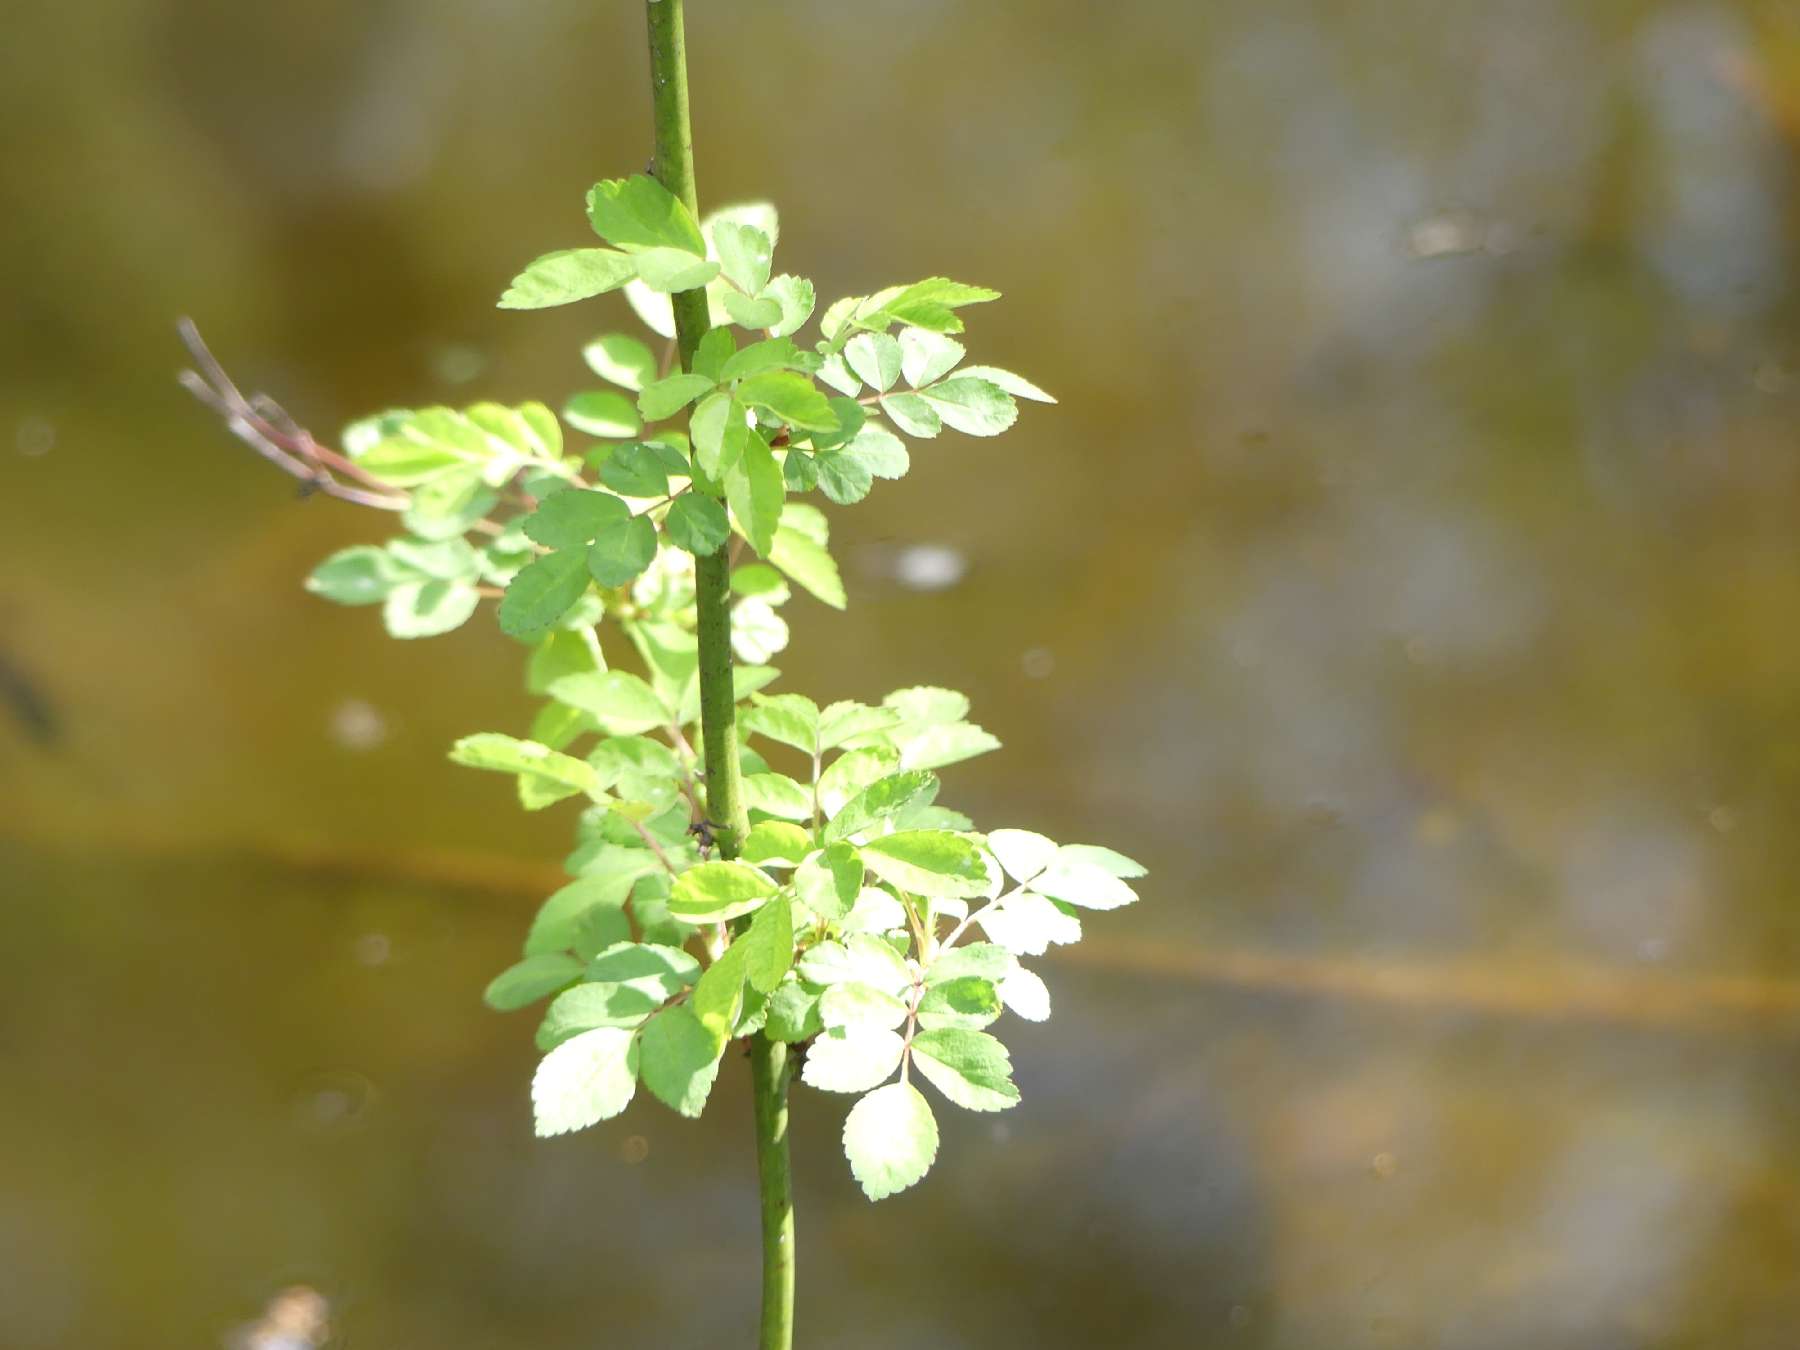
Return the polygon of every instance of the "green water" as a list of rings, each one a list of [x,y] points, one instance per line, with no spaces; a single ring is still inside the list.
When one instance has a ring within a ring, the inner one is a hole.
[[[1151,866],[1145,905],[1092,920],[1089,956],[1045,964],[1057,1017],[1011,1034],[1025,1105],[999,1118],[955,1117],[929,1183],[877,1208],[861,1200],[836,1149],[843,1104],[803,1093],[794,1112],[807,1347],[1787,1347],[1800,1320],[1800,829],[1800,457],[1800,19],[1777,3],[901,3],[693,5],[690,15],[702,198],[772,197],[786,209],[780,257],[831,296],[940,271],[1008,292],[972,318],[976,350],[1060,395],[1003,441],[919,444],[913,474],[836,520],[850,613],[795,606],[789,682],[830,699],[929,681],[966,689],[1006,752],[949,773],[945,799],[984,820],[1111,842]],[[510,957],[570,824],[442,761],[454,736],[527,719],[515,652],[484,628],[406,646],[298,590],[307,567],[377,524],[345,505],[297,500],[177,389],[173,317],[192,313],[229,366],[323,432],[384,403],[547,398],[582,387],[579,343],[626,317],[613,301],[521,318],[491,304],[519,262],[580,240],[584,187],[647,157],[641,15],[633,4],[26,2],[0,47],[0,1346],[213,1347],[296,1283],[322,1293],[343,1347],[745,1345],[756,1275],[747,1073],[731,1065],[702,1124],[638,1103],[619,1121],[564,1142],[529,1137],[530,1021],[486,1013],[475,993]],[[920,545],[950,550],[947,590],[906,585]]]

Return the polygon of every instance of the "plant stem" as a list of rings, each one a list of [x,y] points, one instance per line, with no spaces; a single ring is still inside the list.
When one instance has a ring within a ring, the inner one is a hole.
[[[763,1245],[760,1350],[790,1350],[792,1342],[795,1249],[787,1120],[788,1067],[787,1046],[758,1033],[750,1039]],[[724,545],[711,555],[696,557],[696,602],[706,803],[721,856],[734,858],[749,826],[741,789],[730,634],[730,556]],[[646,0],[651,68],[656,177],[698,220],[699,212],[692,153],[682,0]],[[681,369],[690,370],[694,352],[711,325],[705,289],[692,289],[671,296]]]
[[[788,1135],[789,1046],[759,1033],[750,1044],[757,1144],[763,1254],[763,1296],[759,1345],[765,1350],[788,1350],[791,1345],[795,1278],[794,1225]]]

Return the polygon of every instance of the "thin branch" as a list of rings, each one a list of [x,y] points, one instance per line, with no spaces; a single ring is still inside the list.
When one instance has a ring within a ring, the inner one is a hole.
[[[274,400],[260,391],[246,398],[207,347],[191,319],[183,318],[177,324],[179,334],[198,370],[182,370],[178,377],[184,388],[221,418],[229,432],[269,462],[302,482],[305,493],[315,491],[362,506],[391,511],[404,510],[410,497],[386,488],[344,456],[322,445]],[[354,479],[360,486],[339,481],[338,473]]]

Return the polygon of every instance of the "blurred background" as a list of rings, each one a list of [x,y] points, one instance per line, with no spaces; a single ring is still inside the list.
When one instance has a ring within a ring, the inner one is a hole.
[[[692,3],[689,20],[702,203],[769,196],[785,211],[778,261],[835,297],[939,272],[1007,292],[970,316],[972,351],[1059,394],[1004,440],[920,443],[911,476],[834,519],[849,615],[796,600],[786,685],[834,699],[929,682],[965,689],[1007,750],[948,773],[944,799],[981,819],[1112,844],[1150,865],[1143,905],[1093,920],[1088,943],[1044,964],[1057,1017],[1010,1033],[1026,1104],[997,1119],[953,1113],[929,1182],[875,1208],[860,1198],[836,1145],[845,1103],[806,1091],[796,1100],[802,1344],[839,1347],[1791,1347],[1800,1316],[1800,549],[1800,181],[1800,3],[1483,1]],[[570,817],[521,817],[504,785],[445,763],[456,735],[527,722],[518,651],[484,623],[411,645],[300,590],[316,559],[379,531],[356,507],[297,497],[176,387],[175,316],[192,313],[228,367],[322,433],[389,404],[563,398],[588,384],[579,345],[630,320],[619,297],[529,316],[492,307],[518,265],[584,238],[583,191],[649,155],[643,15],[636,3],[368,0],[252,5],[215,0],[24,1],[0,49],[0,1346],[88,1347],[339,1346],[719,1347],[746,1343],[756,1285],[754,1174],[743,1068],[733,1060],[701,1124],[641,1101],[615,1123],[547,1144],[530,1137],[531,1016],[494,1016],[477,999],[557,875]]]

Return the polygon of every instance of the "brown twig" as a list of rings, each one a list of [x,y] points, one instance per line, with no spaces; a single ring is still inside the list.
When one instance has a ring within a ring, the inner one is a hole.
[[[351,503],[396,512],[408,506],[409,498],[384,487],[345,456],[320,444],[306,428],[300,426],[275,400],[259,392],[245,397],[204,343],[191,319],[181,318],[177,330],[199,370],[183,370],[178,377],[185,388],[221,418],[230,432],[269,462],[304,483],[303,492],[317,491]],[[356,482],[340,482],[339,474]]]

